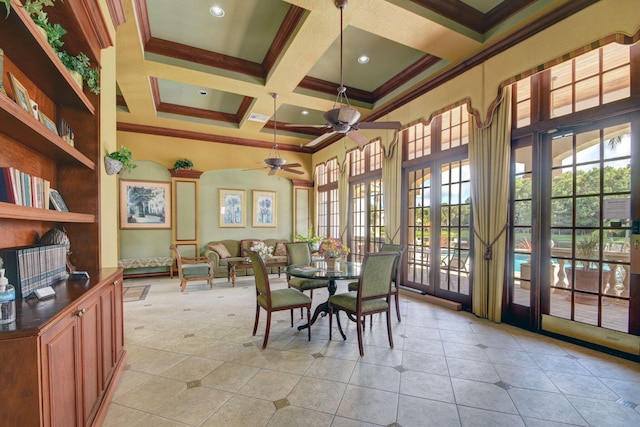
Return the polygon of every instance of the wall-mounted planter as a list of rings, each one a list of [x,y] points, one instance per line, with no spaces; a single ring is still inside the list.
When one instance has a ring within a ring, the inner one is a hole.
[[[104,161],[106,173],[109,175],[117,174],[118,173],[122,170],[123,166],[122,162],[121,162],[117,160],[106,156],[105,158],[104,156]]]

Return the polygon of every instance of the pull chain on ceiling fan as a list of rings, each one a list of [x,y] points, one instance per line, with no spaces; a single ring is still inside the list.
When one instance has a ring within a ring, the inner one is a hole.
[[[338,94],[334,103],[334,108],[324,113],[324,117],[327,122],[325,125],[309,125],[291,124],[286,126],[295,127],[309,127],[330,129],[331,131],[320,136],[305,145],[307,147],[311,147],[316,145],[331,136],[337,133],[345,134],[357,144],[361,146],[365,145],[370,141],[367,137],[357,131],[361,129],[389,129],[396,130],[401,128],[401,123],[396,121],[392,122],[358,122],[361,114],[358,110],[352,107],[346,94],[346,88],[344,84],[343,53],[343,12],[348,4],[348,0],[335,0],[334,4],[340,11],[340,85],[337,90]]]

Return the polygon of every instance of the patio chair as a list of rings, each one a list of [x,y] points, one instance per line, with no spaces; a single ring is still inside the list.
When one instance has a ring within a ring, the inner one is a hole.
[[[171,245],[170,248],[174,255],[180,280],[181,292],[185,290],[188,281],[202,280],[206,280],[211,289],[213,287],[214,275],[214,270],[213,261],[205,257],[185,257],[181,256],[179,251],[175,245]]]
[[[339,310],[343,310],[349,315],[355,317],[360,356],[364,356],[363,339],[363,324],[365,316],[377,313],[386,313],[387,329],[390,347],[393,348],[393,342],[390,317],[390,306],[389,301],[394,269],[400,256],[399,252],[380,252],[365,254],[362,266],[357,290],[330,296],[328,300],[329,310],[329,340],[332,336],[332,322],[334,313],[339,317]]]
[[[291,327],[293,327],[293,309],[298,308],[306,308],[307,313],[308,335],[309,342],[311,337],[310,311],[311,305],[311,298],[296,289],[288,288],[275,290],[271,290],[268,274],[264,261],[255,251],[247,251],[252,263],[255,276],[256,292],[256,313],[253,331],[253,336],[256,336],[261,306],[267,313],[267,321],[264,340],[262,346],[263,350],[267,345],[271,323],[271,314],[276,311],[291,310]]]
[[[468,261],[470,254],[470,250],[467,249],[463,250],[456,248],[451,251],[451,253],[442,258],[441,262],[442,266],[441,268],[445,270],[460,271],[468,273],[467,266]]]

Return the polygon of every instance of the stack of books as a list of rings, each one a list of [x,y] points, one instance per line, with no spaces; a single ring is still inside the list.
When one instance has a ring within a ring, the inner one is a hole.
[[[0,167],[0,202],[11,203],[18,205],[45,209],[49,209],[50,190],[50,182],[40,177],[30,175],[12,167]]]

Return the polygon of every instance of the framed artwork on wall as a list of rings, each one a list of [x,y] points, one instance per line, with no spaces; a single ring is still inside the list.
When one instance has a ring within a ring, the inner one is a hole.
[[[276,227],[277,207],[277,193],[272,191],[253,190],[253,227]]]
[[[170,182],[165,182],[136,181],[120,180],[120,229],[162,229],[171,227]]]
[[[245,190],[221,189],[219,191],[219,203],[220,207],[219,224],[220,228],[227,227],[246,227],[245,198]]]

